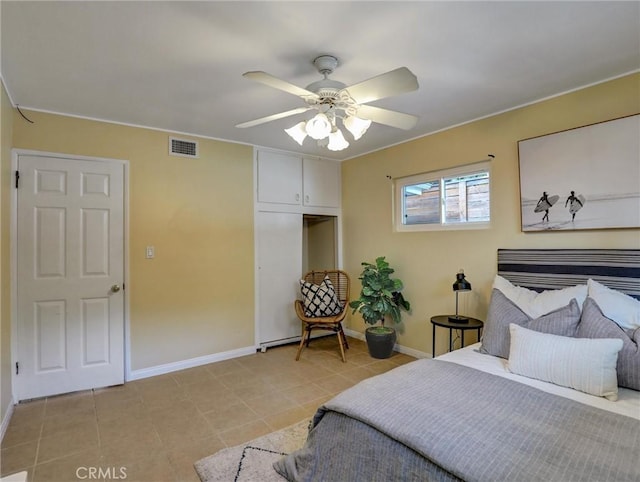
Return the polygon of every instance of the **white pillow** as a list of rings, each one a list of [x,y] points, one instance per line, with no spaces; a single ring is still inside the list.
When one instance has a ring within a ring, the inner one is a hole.
[[[511,372],[531,378],[545,381],[616,401],[618,397],[618,389],[616,368],[618,353],[622,348],[624,342],[620,339],[594,339],[574,338],[536,332],[510,323],[511,344],[507,367]]]
[[[529,316],[533,318],[538,318],[552,311],[556,310],[569,304],[574,297],[581,308],[587,296],[587,285],[578,285],[562,289],[557,289],[547,290],[540,293],[521,287],[516,286],[506,279],[496,274],[494,281],[493,288],[500,290],[504,295]]]
[[[621,327],[628,330],[634,330],[640,327],[640,301],[637,300],[619,291],[613,290],[594,280],[589,279],[587,284],[588,288],[588,294],[597,304],[605,316],[614,321]]]

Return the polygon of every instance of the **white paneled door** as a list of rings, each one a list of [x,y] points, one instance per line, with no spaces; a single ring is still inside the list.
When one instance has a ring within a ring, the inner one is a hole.
[[[17,398],[21,400],[124,383],[124,163],[119,161],[66,159],[60,157],[18,154],[19,183],[17,201],[17,361],[15,383]]]

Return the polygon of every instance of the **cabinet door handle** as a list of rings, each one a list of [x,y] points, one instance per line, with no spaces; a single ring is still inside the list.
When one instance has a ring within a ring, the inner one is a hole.
[[[300,201],[300,194],[298,193],[296,193],[295,198],[296,201]]]
[[[306,202],[308,203],[310,199],[308,194],[307,196],[306,194],[305,198],[305,202]]]

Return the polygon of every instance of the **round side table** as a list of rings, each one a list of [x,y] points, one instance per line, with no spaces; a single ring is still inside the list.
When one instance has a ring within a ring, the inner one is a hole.
[[[467,330],[477,330],[478,340],[480,339],[481,333],[484,323],[478,319],[470,317],[464,317],[469,320],[466,322],[453,322],[449,320],[449,317],[454,315],[439,315],[431,317],[432,329],[432,357],[435,357],[436,333],[436,326],[437,326],[449,329],[449,352],[453,351],[452,340],[452,334],[453,330],[461,330],[461,346],[464,347],[464,332]]]

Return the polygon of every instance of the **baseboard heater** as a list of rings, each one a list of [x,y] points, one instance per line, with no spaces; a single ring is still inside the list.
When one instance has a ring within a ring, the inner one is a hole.
[[[282,339],[269,341],[260,343],[256,350],[265,353],[268,348],[294,343],[299,343],[301,339],[301,336],[291,337]],[[314,339],[321,338],[329,336],[335,336],[335,333],[316,333],[311,335],[311,338]]]

